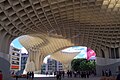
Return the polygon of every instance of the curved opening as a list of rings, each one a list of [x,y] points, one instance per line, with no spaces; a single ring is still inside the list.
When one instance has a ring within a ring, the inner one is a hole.
[[[10,60],[10,71],[11,75],[15,75],[17,72],[21,72],[19,73],[22,74],[25,68],[26,63],[27,61],[28,55],[28,51],[21,45],[19,41],[18,42],[19,37],[15,39],[11,42],[9,50]]]
[[[96,57],[96,53],[91,49],[84,46],[70,46],[72,47],[68,47],[63,49],[59,51],[60,53],[61,54],[56,54],[58,56],[53,55],[55,54],[51,55],[47,56],[43,65],[42,64],[42,69],[41,70],[42,74],[51,74],[49,75],[54,74],[55,71],[64,71],[64,65],[65,61],[63,60],[65,60],[69,61],[67,59],[69,58],[66,56],[72,56],[70,55],[65,56],[67,55],[62,55],[65,54],[71,54],[78,53],[77,56],[73,57],[71,58],[73,59],[70,59],[71,66],[75,63],[71,63],[76,60],[77,61],[83,60],[83,62],[81,63],[80,61],[79,64],[85,64],[88,66],[90,63],[91,65],[89,66],[93,66],[93,68],[85,68],[86,70],[91,69],[95,72],[95,68],[96,64],[95,65],[96,61],[95,63]],[[74,71],[72,68],[68,70],[73,70]],[[69,63],[68,61],[67,63]],[[61,56],[63,57],[60,57]],[[75,65],[76,67],[76,64]],[[79,71],[79,68],[78,69]]]
[[[71,60],[69,57],[68,57],[70,60],[71,61],[67,60],[68,61],[71,63],[72,60],[75,59],[82,59],[80,58],[84,59],[82,58],[89,60],[95,60],[95,56],[96,56],[95,52],[91,49],[84,46],[70,46],[72,47],[65,48],[59,51],[61,53],[65,54],[78,53],[77,57],[75,54],[74,57],[73,56]],[[55,71],[61,71],[65,70],[63,68],[64,60],[62,60],[63,62],[58,61],[50,59],[47,60],[47,67],[46,69],[46,64],[43,64],[41,70],[41,72],[45,73],[48,72],[51,74],[52,73]],[[19,63],[27,63],[26,62],[28,57],[28,54],[24,54],[24,56],[26,56],[26,58],[24,58],[23,62],[22,62],[22,58],[20,59],[17,57],[18,58],[11,58],[14,59],[12,63],[13,63],[11,66],[12,70],[11,68],[11,74],[14,74],[14,72],[19,70],[20,71],[22,70],[22,73],[25,68],[25,65],[27,64],[24,64],[24,68],[22,69],[21,70],[21,65],[23,65]],[[14,57],[16,56],[16,54],[21,57],[22,55],[18,55],[17,53],[21,54],[22,53],[28,53],[27,50],[26,51],[26,52],[21,51],[26,49],[24,47],[20,44],[18,40],[20,38],[17,38],[13,40],[11,44],[11,45],[14,49],[11,50],[17,51],[19,52],[14,53],[16,52],[13,52],[11,53],[15,55]],[[52,66],[51,67],[48,67],[48,65],[50,66],[52,63]],[[54,54],[56,54],[55,52]],[[62,56],[61,54],[60,56]],[[66,66],[65,64],[64,66]],[[39,70],[38,72],[40,72]],[[17,65],[19,66],[16,66]]]

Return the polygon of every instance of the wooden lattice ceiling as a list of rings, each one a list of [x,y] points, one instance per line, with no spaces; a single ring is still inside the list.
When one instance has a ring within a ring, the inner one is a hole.
[[[102,46],[113,47],[117,47],[120,45],[119,40],[120,42],[120,0],[0,0],[0,31],[6,31],[8,35],[9,34],[16,37],[21,35],[28,34],[35,34],[35,33],[39,34],[43,34],[55,36],[62,37],[69,40],[76,45],[84,45],[90,47],[91,47],[95,50],[101,47]]]

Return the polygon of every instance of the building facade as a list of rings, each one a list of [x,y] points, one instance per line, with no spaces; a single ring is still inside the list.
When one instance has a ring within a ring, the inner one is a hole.
[[[21,71],[23,72],[25,68],[26,62],[27,62],[28,54],[24,53],[21,53]]]
[[[47,61],[47,64],[43,64],[41,69],[42,73],[44,73],[48,72],[49,74],[53,74],[53,72],[58,71],[62,71],[63,69],[62,64],[60,62],[49,58]]]
[[[20,70],[21,68],[21,49],[18,49],[12,46],[10,46],[10,52],[9,50],[10,58],[10,68],[11,72],[16,72]]]

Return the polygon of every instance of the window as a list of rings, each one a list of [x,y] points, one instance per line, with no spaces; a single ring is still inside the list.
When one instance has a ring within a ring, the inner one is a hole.
[[[119,58],[119,50],[120,49],[116,48],[115,49],[116,58]]]
[[[111,48],[111,58],[115,59],[113,58],[115,58],[114,49],[115,48]]]
[[[105,54],[103,50],[101,48],[102,57],[105,58]]]
[[[117,48],[111,48],[111,58],[115,59],[113,58],[119,58],[119,49]]]

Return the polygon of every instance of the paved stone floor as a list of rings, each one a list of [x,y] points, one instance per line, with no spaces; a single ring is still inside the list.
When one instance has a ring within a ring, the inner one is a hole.
[[[84,78],[69,78],[66,77],[61,79],[62,80],[100,80],[100,77],[96,77]],[[32,80],[56,80],[56,78],[52,77],[37,77]],[[28,80],[25,78],[20,78],[18,80]],[[16,80],[15,78],[12,80]]]

